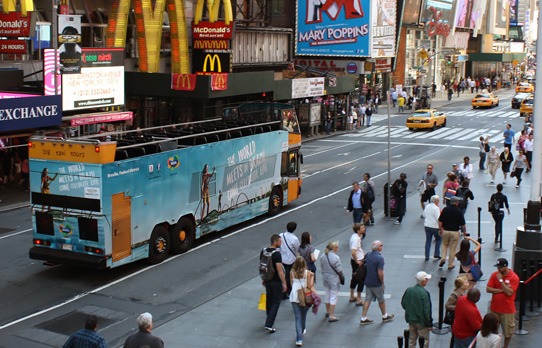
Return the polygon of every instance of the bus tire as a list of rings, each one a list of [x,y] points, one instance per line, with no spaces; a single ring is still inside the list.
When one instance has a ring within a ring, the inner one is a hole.
[[[268,212],[270,216],[272,216],[277,215],[280,211],[282,207],[282,193],[279,187],[274,187],[271,192],[271,194],[269,200],[269,208]]]
[[[178,254],[183,253],[187,251],[191,248],[195,238],[195,228],[192,222],[188,218],[184,217],[171,229],[171,248],[174,254]]]
[[[149,255],[148,259],[149,263],[154,264],[160,263],[165,260],[168,255],[170,247],[170,236],[166,228],[161,225],[157,225],[153,230],[151,237],[149,241]]]

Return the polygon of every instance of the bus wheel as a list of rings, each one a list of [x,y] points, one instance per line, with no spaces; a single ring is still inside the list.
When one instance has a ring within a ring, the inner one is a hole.
[[[273,216],[279,213],[282,207],[282,197],[280,189],[278,187],[274,187],[272,191],[270,196],[269,203],[269,210],[268,212],[270,216]]]
[[[170,237],[168,231],[162,226],[160,225],[155,227],[151,235],[149,242],[149,263],[154,264],[159,263],[165,260],[168,254],[170,247]]]
[[[186,252],[191,248],[195,238],[195,229],[193,223],[187,218],[181,218],[179,222],[175,225],[171,232],[171,240],[172,248],[173,252],[177,254]]]

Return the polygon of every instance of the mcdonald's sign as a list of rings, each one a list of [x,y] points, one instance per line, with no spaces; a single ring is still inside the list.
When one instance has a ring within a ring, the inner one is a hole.
[[[183,74],[173,73],[172,76],[171,85],[171,89],[175,90],[192,91],[195,89],[196,85],[196,81],[197,75],[195,74]]]
[[[198,74],[206,74],[210,75],[214,73],[226,73],[231,72],[231,53],[222,53],[206,52],[202,50],[193,50],[192,60],[193,66],[194,71]]]
[[[193,43],[193,48],[196,49],[211,49],[224,50],[228,50],[229,48],[229,40],[194,40]]]
[[[228,74],[226,73],[215,73],[211,75],[211,89],[214,91],[227,90],[227,82]]]
[[[193,33],[193,39],[231,39],[233,32],[233,14],[230,0],[207,0],[207,5],[209,21],[201,21],[203,15],[203,11],[205,0],[198,0],[192,27]],[[221,2],[223,3],[225,19],[224,21],[217,21]]]

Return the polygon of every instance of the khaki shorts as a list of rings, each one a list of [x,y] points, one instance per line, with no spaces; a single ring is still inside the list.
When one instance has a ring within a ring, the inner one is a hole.
[[[499,313],[491,312],[495,314],[496,314],[499,320],[502,329],[502,333],[505,338],[508,338],[513,336],[515,332],[515,313]]]

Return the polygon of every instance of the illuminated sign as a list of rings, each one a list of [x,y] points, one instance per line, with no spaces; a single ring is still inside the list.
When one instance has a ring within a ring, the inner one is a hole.
[[[123,112],[92,115],[88,115],[88,114],[83,117],[78,117],[70,119],[71,126],[77,126],[90,124],[112,122],[129,120],[133,119],[133,112],[129,111],[127,112]]]
[[[294,59],[294,65],[314,67],[315,68],[323,71],[335,73],[346,73],[353,74],[357,72],[362,70],[362,61],[342,60],[320,59]]]
[[[369,43],[370,33],[370,0],[331,0],[325,1],[297,0],[296,31],[296,55],[344,56],[351,56],[362,57],[370,55]]]
[[[21,14],[21,12],[11,12],[7,13],[0,13],[0,36],[13,37],[34,37],[35,33],[36,13],[32,12],[29,12],[25,14]]]
[[[194,24],[199,25],[203,15],[203,11],[204,3],[207,2],[207,6],[209,17],[209,23],[215,23],[218,19],[220,4],[221,0],[198,0],[194,20]],[[233,15],[232,8],[230,0],[222,0],[224,7],[225,20],[224,23],[228,27],[233,20]]]
[[[24,17],[26,17],[29,11],[34,11],[34,9],[33,0],[19,0],[21,10],[20,14]],[[3,12],[4,14],[8,14],[10,12],[15,12],[16,10],[16,6],[17,0],[2,0],[3,8]]]
[[[199,74],[226,73],[231,72],[231,53],[214,53],[212,52],[208,53],[202,50],[194,50],[192,56],[193,60],[192,63],[194,71]]]
[[[78,74],[81,70],[81,56],[82,56],[80,44],[81,40],[81,16],[58,15],[58,42],[60,46],[58,48],[60,63],[60,72],[63,74]]]
[[[213,22],[215,23],[201,21],[198,25],[193,24],[193,39],[231,39],[233,31],[233,21],[228,25],[225,24],[225,22]]]
[[[62,97],[64,110],[73,110],[118,105],[124,104],[124,49],[117,48],[109,49],[91,48],[87,49],[85,47],[82,51],[82,65],[81,74],[69,74],[63,75],[62,82]]]
[[[0,40],[0,53],[15,54],[26,54],[28,48],[27,41],[19,40]]]
[[[193,40],[193,48],[196,49],[212,49],[227,50],[230,48],[229,45],[230,40]]]
[[[55,91],[55,54],[56,50],[52,49],[44,49],[44,95],[60,95],[61,93],[62,78],[60,74],[56,74],[56,94]],[[59,61],[58,52],[56,52],[56,65],[59,66]]]
[[[195,74],[179,74],[173,73],[172,76],[171,85],[171,89],[176,90],[192,91],[195,89],[196,85],[196,81],[197,75]]]

